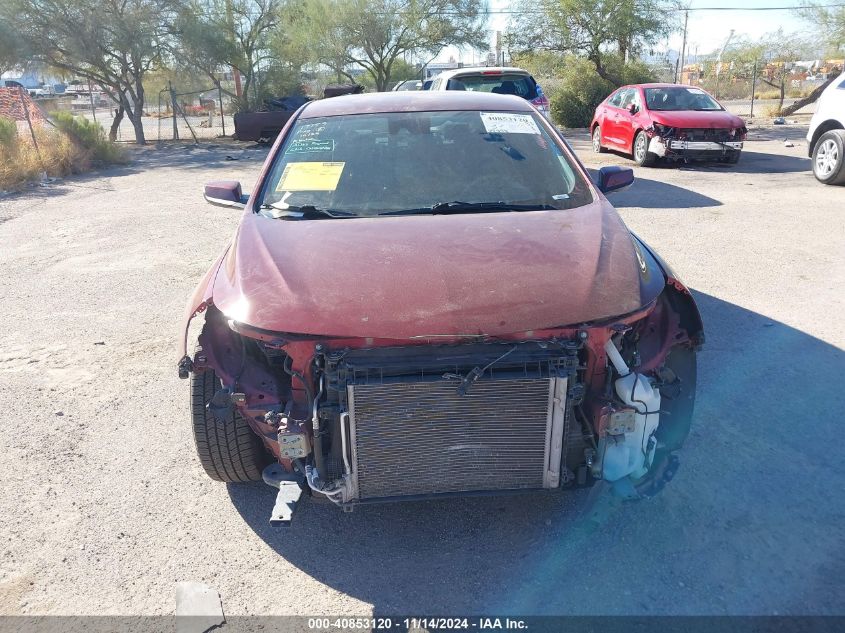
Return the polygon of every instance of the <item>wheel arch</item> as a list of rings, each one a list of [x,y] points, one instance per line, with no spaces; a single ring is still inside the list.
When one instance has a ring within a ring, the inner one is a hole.
[[[698,306],[689,288],[680,280],[678,276],[668,263],[652,248],[638,236],[632,232],[632,236],[641,247],[653,258],[660,268],[666,280],[665,296],[671,307],[678,314],[680,327],[686,331],[693,348],[700,348],[705,343],[704,324]]]
[[[808,155],[812,156],[816,144],[821,136],[826,132],[837,129],[845,129],[845,125],[836,119],[828,119],[819,125],[814,132],[808,148]]]
[[[197,285],[193,293],[186,303],[179,333],[179,356],[182,360],[187,357],[189,346],[188,342],[189,328],[193,319],[213,304],[213,287],[216,276],[229,248],[216,260],[214,264],[206,273]],[[182,376],[187,379],[187,374]]]

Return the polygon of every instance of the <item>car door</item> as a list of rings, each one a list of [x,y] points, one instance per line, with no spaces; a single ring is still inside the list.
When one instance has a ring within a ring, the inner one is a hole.
[[[643,110],[643,103],[639,88],[632,88],[627,90],[620,105],[620,115],[617,121],[617,128],[616,132],[619,138],[620,142],[619,146],[629,151],[633,146],[634,137],[637,131],[642,127],[640,123],[641,119],[645,116]]]
[[[608,100],[603,125],[602,135],[604,143],[615,147],[625,147],[621,134],[623,114],[622,105],[632,91],[630,88],[622,88]]]
[[[619,89],[610,95],[599,107],[598,115],[596,118],[601,130],[601,140],[603,145],[613,144],[612,139],[614,136],[613,126],[615,122],[615,110],[620,103],[623,90]]]

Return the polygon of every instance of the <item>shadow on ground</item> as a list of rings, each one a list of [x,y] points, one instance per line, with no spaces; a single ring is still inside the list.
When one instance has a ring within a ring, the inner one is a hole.
[[[676,208],[680,209],[721,206],[721,201],[688,189],[657,180],[636,177],[633,185],[624,190],[612,193],[607,196],[615,207],[666,208]],[[595,183],[598,179],[598,169],[588,168],[589,174]]]
[[[842,613],[845,599],[835,588],[845,573],[845,554],[837,527],[845,519],[844,476],[837,453],[823,448],[839,435],[845,398],[838,382],[845,371],[845,352],[789,326],[706,294],[696,293],[709,335],[707,345],[699,358],[699,394],[693,431],[682,454],[679,474],[660,496],[647,502],[627,503],[603,496],[590,516],[577,512],[587,493],[486,498],[365,506],[345,515],[326,502],[304,501],[288,531],[274,530],[267,523],[275,492],[265,485],[229,485],[231,501],[246,523],[280,556],[331,588],[372,604],[376,614],[422,613],[613,614],[771,614]],[[827,473],[824,478],[809,479],[808,472]]]
[[[805,172],[810,173],[811,165],[809,158],[744,150],[738,163],[734,164],[723,163],[715,161],[691,161],[687,163],[679,161],[660,161],[648,168],[640,168],[659,177],[659,173],[664,170],[678,170],[708,172],[720,171],[749,174],[767,174]],[[608,150],[608,154],[620,158],[631,160],[630,167],[635,166],[629,155],[613,150]]]
[[[811,172],[811,160],[807,157],[800,157],[749,151],[744,150],[739,162],[733,165],[709,161],[670,164],[662,164],[657,166],[658,169],[669,169],[676,168],[685,170],[706,172],[720,170],[748,174],[775,174],[780,173]]]
[[[806,148],[806,136],[808,129],[809,120],[806,124],[775,125],[763,127],[751,127],[748,132],[747,141],[792,141],[798,146]]]
[[[218,143],[202,143],[198,144],[184,143],[163,143],[135,149],[132,154],[135,165],[147,168],[162,168],[206,169],[210,167],[221,167],[236,161],[242,161],[263,162],[266,158],[271,146],[266,144],[246,143],[229,141]]]

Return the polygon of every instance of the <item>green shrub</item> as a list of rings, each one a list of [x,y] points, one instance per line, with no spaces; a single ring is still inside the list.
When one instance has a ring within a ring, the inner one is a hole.
[[[560,126],[569,128],[588,127],[596,108],[618,85],[599,76],[593,64],[587,60],[568,56],[563,66],[559,86],[550,98],[552,119]],[[604,61],[609,75],[619,80],[620,85],[642,83],[654,80],[649,68],[641,62],[630,62],[626,64],[616,58],[608,57]]]
[[[42,174],[59,177],[74,173],[82,173],[90,167],[89,152],[70,139],[67,135],[56,130],[39,128],[35,132],[37,139],[37,148],[28,134],[13,137],[10,143],[6,144],[7,136],[0,143],[3,151],[0,151],[0,190],[13,190],[21,188],[28,182],[40,180]],[[8,132],[8,126],[0,118],[0,137]]]
[[[571,78],[552,97],[550,106],[553,120],[560,126],[568,128],[580,128],[589,126],[596,107],[603,101],[614,88],[614,85],[595,74],[585,74]]]
[[[0,147],[9,152],[10,152],[16,143],[17,137],[17,126],[15,121],[0,116]]]
[[[59,130],[66,134],[83,148],[89,152],[92,160],[101,164],[122,163],[127,162],[126,152],[123,148],[109,141],[104,130],[99,124],[84,117],[76,117],[67,112],[55,112],[50,116],[53,122]]]
[[[34,130],[36,144],[29,133],[18,135],[16,122],[0,117],[0,190],[15,190],[25,186],[29,182],[38,181],[44,175],[58,177],[88,171],[93,161],[103,163],[125,162],[125,150],[109,142],[100,126],[83,118],[76,118],[68,113],[59,113],[52,117],[55,128],[38,125]]]

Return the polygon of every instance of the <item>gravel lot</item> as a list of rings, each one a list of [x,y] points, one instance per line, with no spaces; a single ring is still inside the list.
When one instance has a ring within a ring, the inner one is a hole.
[[[845,470],[841,466],[845,362],[845,219],[845,188],[822,187],[810,174],[801,126],[755,129],[738,166],[686,166],[636,170],[637,184],[612,198],[630,227],[662,254],[697,293],[709,340],[700,358],[699,399],[694,427],[677,477],[659,498],[634,505],[605,498],[588,518],[574,511],[581,496],[490,498],[366,507],[346,515],[325,504],[305,502],[288,531],[275,531],[266,524],[275,493],[266,485],[226,486],[206,479],[195,456],[188,420],[188,385],[176,377],[177,333],[185,299],[237,225],[238,213],[203,204],[201,183],[233,176],[251,188],[266,150],[233,146],[147,148],[130,167],[50,184],[0,201],[0,386],[0,614],[172,614],[176,581],[202,581],[219,590],[226,614],[598,614],[845,614],[844,573]],[[592,155],[584,132],[569,137],[589,166],[632,163],[619,155]]]

